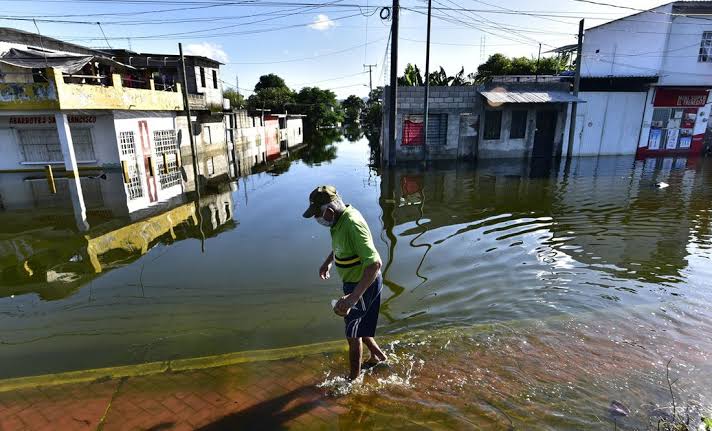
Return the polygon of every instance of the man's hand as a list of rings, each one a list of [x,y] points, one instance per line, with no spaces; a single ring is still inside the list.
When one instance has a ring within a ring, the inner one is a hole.
[[[331,261],[327,262],[326,262],[320,267],[319,271],[319,275],[322,280],[326,280],[330,278]]]
[[[348,313],[348,310],[356,304],[357,300],[351,293],[350,295],[346,295],[339,299],[334,307],[334,311],[337,315],[344,316]]]

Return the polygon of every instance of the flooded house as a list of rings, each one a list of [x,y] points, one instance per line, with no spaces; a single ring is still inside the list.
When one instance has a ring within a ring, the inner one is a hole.
[[[586,29],[583,42],[580,90],[579,97],[587,102],[578,107],[573,155],[621,155],[656,156],[701,155],[712,102],[709,94],[712,87],[712,23],[707,17],[712,11],[711,2],[695,1],[676,1]],[[574,45],[568,50],[576,51]]]
[[[148,55],[119,50],[100,51],[13,29],[0,29],[0,172],[16,172],[24,176],[23,184],[35,184],[30,187],[22,187],[31,197],[48,187],[44,172],[48,165],[56,172],[54,188],[67,188],[72,196],[84,197],[80,172],[92,175],[121,175],[120,186],[110,194],[112,199],[124,202],[128,213],[167,201],[195,187],[187,119],[184,113],[183,91],[188,91],[201,185],[223,181],[231,176],[230,167],[234,160],[224,124],[222,89],[218,71],[220,63],[200,56],[186,56],[187,82],[183,82],[179,55]],[[80,199],[72,201],[85,213],[85,203]]]
[[[399,87],[397,95],[395,159],[399,161],[419,160],[517,158],[542,157],[550,158],[560,156],[564,145],[564,133],[570,103],[579,100],[569,93],[569,84],[556,77],[549,77],[538,82],[514,82],[505,77],[496,77],[489,84],[474,86],[435,86],[430,88],[427,143],[424,143],[423,107],[424,101],[424,87],[410,86]],[[388,136],[389,89],[385,89],[383,137]],[[388,158],[388,145],[383,145],[383,156]]]

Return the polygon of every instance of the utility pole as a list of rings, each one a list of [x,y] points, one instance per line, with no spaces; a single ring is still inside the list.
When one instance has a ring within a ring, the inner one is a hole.
[[[198,163],[192,124],[192,117],[187,93],[188,89],[186,71],[185,61],[182,47],[182,43],[179,43],[179,51],[181,60],[183,84],[182,93],[183,91],[183,98],[187,120],[189,139],[191,151],[193,165],[194,179],[196,191],[200,188],[198,183],[199,179]]]
[[[179,52],[180,56],[183,82],[183,86],[182,90],[183,94],[183,98],[187,120],[188,132],[192,158],[193,168],[196,199],[195,209],[199,220],[199,229],[201,236],[201,248],[202,252],[205,252],[205,236],[202,225],[203,221],[200,209],[200,193],[199,174],[197,154],[192,124],[192,117],[189,104],[188,95],[188,88],[186,72],[185,59],[183,54],[182,43],[179,43]]]
[[[372,85],[372,68],[378,66],[375,64],[363,64],[364,68],[368,67],[369,77],[369,88],[371,92],[373,90]]]
[[[426,51],[425,74],[424,78],[425,82],[424,97],[423,126],[423,161],[427,160],[428,148],[427,149],[428,137],[428,130],[429,86],[429,71],[430,49],[431,21],[432,0],[428,0],[427,28],[426,45]]]
[[[584,34],[584,19],[581,19],[579,23],[577,50],[577,56],[575,70],[573,92],[573,97],[578,97],[580,80],[582,57],[582,46]],[[567,158],[571,158],[572,156],[575,133],[577,109],[577,101],[572,102],[572,103],[567,152]]]
[[[535,82],[538,82],[538,75],[540,59],[541,51],[541,43],[539,43],[538,57],[537,58],[535,74]]]
[[[392,5],[391,45],[390,83],[389,110],[389,125],[388,148],[388,164],[394,167],[396,160],[396,122],[397,90],[398,58],[398,44],[399,0],[392,0]]]

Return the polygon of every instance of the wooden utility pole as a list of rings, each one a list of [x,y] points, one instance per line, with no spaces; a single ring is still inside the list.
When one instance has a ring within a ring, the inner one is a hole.
[[[372,68],[378,66],[375,64],[363,64],[364,68],[368,68],[369,76],[369,90],[371,91],[373,90],[372,85]]]
[[[431,21],[432,0],[428,0],[427,28],[426,45],[426,51],[425,74],[424,78],[425,82],[424,95],[423,128],[423,160],[427,160],[428,148],[427,149],[428,137],[428,120],[429,98],[429,71],[430,49]]]
[[[396,126],[397,86],[398,64],[398,44],[399,0],[392,0],[392,6],[391,46],[390,83],[389,108],[389,114],[388,153],[388,164],[394,167],[396,160]]]
[[[181,62],[183,85],[182,89],[186,115],[191,152],[193,168],[196,199],[195,207],[199,222],[199,229],[201,236],[201,249],[203,253],[205,250],[205,236],[202,225],[202,215],[200,211],[200,195],[199,172],[197,153],[193,131],[192,118],[188,97],[188,87],[185,62],[185,59],[183,54],[182,43],[179,43],[179,51]]]
[[[182,68],[183,88],[182,87],[184,105],[187,118],[187,122],[190,146],[193,165],[194,179],[196,191],[199,189],[199,175],[197,155],[195,144],[192,121],[192,117],[188,97],[188,88],[186,70],[184,55],[183,54],[182,43],[179,43],[179,50]]]
[[[578,97],[580,83],[580,79],[582,58],[582,46],[584,34],[584,19],[581,19],[579,23],[577,50],[577,56],[575,70],[573,92],[573,97]],[[572,157],[575,134],[577,110],[577,101],[572,102],[572,103],[567,152],[567,159]]]

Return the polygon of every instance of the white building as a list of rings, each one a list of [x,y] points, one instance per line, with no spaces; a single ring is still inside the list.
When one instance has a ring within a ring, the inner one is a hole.
[[[712,22],[707,15],[712,14],[712,3],[700,1],[677,1],[585,30],[582,53],[581,82],[579,97],[587,102],[578,106],[573,155],[635,154],[639,156],[681,154],[700,154],[711,106],[708,92],[712,87]]]

